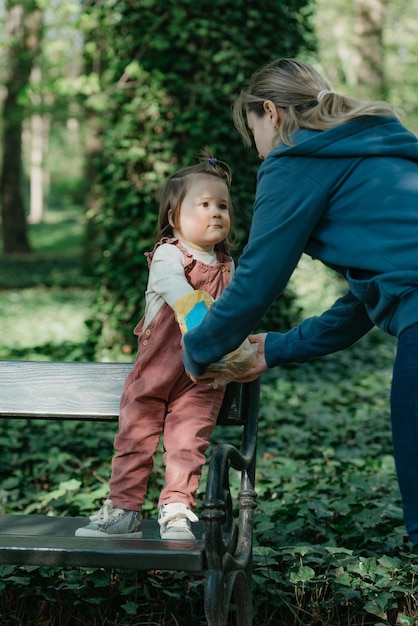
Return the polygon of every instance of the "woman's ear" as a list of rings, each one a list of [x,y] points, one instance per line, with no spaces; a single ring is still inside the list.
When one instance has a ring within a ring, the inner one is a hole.
[[[279,125],[281,121],[281,114],[279,108],[275,105],[273,101],[269,100],[265,100],[263,104],[264,111],[269,118],[273,125],[275,127]]]

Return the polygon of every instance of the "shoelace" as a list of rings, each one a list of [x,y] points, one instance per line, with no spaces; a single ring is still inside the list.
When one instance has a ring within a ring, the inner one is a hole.
[[[164,526],[167,528],[173,525],[174,525],[178,528],[179,527],[190,529],[189,522],[189,520],[183,515],[177,515],[177,516],[164,521]]]
[[[198,517],[189,509],[185,507],[184,509],[172,513],[164,514],[161,520],[161,524],[167,525],[173,522],[182,522],[184,526],[188,527],[187,522],[188,520],[194,522],[198,521]]]
[[[113,508],[113,504],[111,500],[106,500],[98,512],[89,517],[92,522],[104,522],[108,520],[110,516],[115,510]]]

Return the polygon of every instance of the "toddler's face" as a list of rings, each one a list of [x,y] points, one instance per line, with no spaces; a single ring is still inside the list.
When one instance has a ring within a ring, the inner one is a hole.
[[[201,251],[212,251],[215,245],[223,241],[228,235],[230,228],[229,199],[229,191],[225,182],[213,176],[198,175],[192,182],[183,200],[180,211],[177,227],[172,233],[191,247]]]

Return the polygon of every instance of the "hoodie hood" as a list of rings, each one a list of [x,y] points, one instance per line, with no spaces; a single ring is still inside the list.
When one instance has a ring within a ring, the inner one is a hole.
[[[319,131],[300,129],[294,136],[295,145],[289,146],[282,144],[270,152],[267,158],[285,156],[303,156],[327,158],[368,157],[372,156],[379,157],[397,157],[410,159],[418,163],[418,141],[414,134],[406,129],[396,118],[380,116],[363,116],[325,131]]]

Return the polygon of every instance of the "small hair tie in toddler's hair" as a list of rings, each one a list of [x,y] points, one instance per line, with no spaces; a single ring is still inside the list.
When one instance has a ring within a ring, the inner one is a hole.
[[[215,157],[211,156],[207,154],[200,158],[200,162],[205,165],[205,164],[209,164],[213,169],[213,173],[216,173],[220,177],[230,186],[232,177],[230,169],[228,165],[223,161]],[[205,171],[208,172],[207,168]]]
[[[330,93],[332,93],[330,90],[326,89],[319,91],[319,93],[317,95],[317,102],[320,103],[324,96]]]

